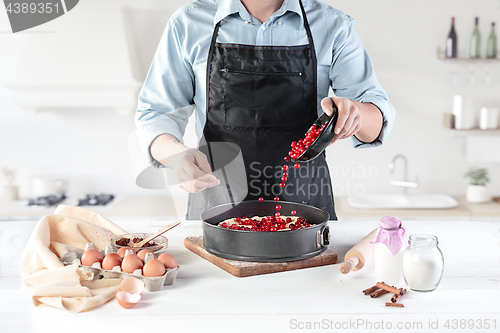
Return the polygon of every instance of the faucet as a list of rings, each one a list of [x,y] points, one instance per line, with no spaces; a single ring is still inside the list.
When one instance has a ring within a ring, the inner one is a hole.
[[[395,156],[389,166],[391,173],[394,173],[395,165],[396,160],[401,159],[403,160],[404,164],[404,179],[402,180],[393,180],[389,183],[394,186],[398,186],[403,187],[403,191],[404,195],[407,195],[407,192],[408,188],[417,188],[419,185],[418,180],[418,176],[414,182],[408,181],[408,163],[406,157],[400,154]]]

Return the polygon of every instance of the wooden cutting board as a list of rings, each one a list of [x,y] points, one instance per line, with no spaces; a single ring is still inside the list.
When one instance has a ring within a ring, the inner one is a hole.
[[[185,247],[191,251],[233,275],[237,277],[243,277],[273,273],[320,266],[335,264],[338,258],[337,254],[333,251],[328,249],[321,254],[317,256],[307,259],[289,262],[274,262],[270,263],[256,262],[250,262],[226,259],[214,255],[206,251],[203,246],[203,239],[202,235],[197,237],[187,237],[184,241]]]

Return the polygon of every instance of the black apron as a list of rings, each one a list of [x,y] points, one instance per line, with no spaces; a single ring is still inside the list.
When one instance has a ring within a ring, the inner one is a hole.
[[[238,146],[241,151],[245,167],[248,192],[244,200],[256,200],[261,197],[270,201],[277,195],[281,200],[308,204],[326,210],[332,219],[336,220],[331,181],[324,153],[312,161],[301,163],[300,169],[295,169],[292,162],[285,162],[284,158],[290,149],[291,142],[301,139],[318,116],[317,109],[317,61],[312,36],[306,15],[301,1],[299,0],[309,44],[298,46],[259,46],[235,44],[222,44],[216,42],[221,21],[216,25],[211,42],[207,66],[207,101],[206,122],[199,149],[206,154],[213,171],[221,169],[238,154]],[[217,176],[222,181],[221,185],[189,195],[187,219],[200,219],[200,214],[206,209],[219,204],[235,201],[231,192],[231,182],[227,183],[227,176],[225,172]],[[228,143],[227,153],[214,158],[213,145],[218,142]],[[288,164],[288,177],[285,188],[280,187],[283,164]],[[286,216],[291,212],[280,212]]]

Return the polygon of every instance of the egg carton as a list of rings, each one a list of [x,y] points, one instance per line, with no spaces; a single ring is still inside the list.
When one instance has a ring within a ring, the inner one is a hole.
[[[145,277],[140,269],[135,270],[132,274],[124,272],[122,272],[120,266],[116,266],[111,270],[104,270],[99,262],[94,263],[92,266],[86,266],[81,264],[81,257],[84,252],[68,252],[59,260],[66,265],[77,264],[85,271],[92,272],[94,277],[93,280],[98,280],[108,278],[123,278],[127,276],[132,276],[143,281],[148,291],[152,292],[161,291],[164,285],[172,285],[176,279],[179,267],[171,269],[166,269],[166,273],[162,276],[154,277]],[[104,251],[100,251],[104,256]]]

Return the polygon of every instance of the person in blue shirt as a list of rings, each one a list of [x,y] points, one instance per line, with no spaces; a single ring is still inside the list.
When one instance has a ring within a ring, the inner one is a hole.
[[[334,105],[339,109],[333,142],[350,137],[355,147],[370,147],[380,145],[390,132],[395,115],[395,111],[385,92],[376,79],[371,62],[354,27],[354,20],[340,11],[316,0],[199,0],[178,9],[170,18],[157,50],[139,98],[136,120],[139,140],[150,162],[157,167],[174,168],[181,187],[190,193],[187,217],[197,219],[205,209],[228,200],[226,196],[220,195],[221,189],[231,191],[230,186],[214,175],[215,165],[210,149],[201,151],[184,146],[182,139],[189,116],[196,111],[196,132],[203,147],[215,142],[226,142],[237,145],[241,151],[246,171],[248,190],[245,200],[272,199],[276,196],[283,200],[313,205],[328,211],[332,219],[336,219],[331,182],[324,154],[300,167],[301,173],[291,167],[287,172],[294,180],[284,188],[280,187],[282,172],[266,172],[275,169],[280,171],[284,163],[283,159],[290,149],[290,143],[301,138],[322,112],[332,115]],[[336,97],[328,97],[329,86]]]

